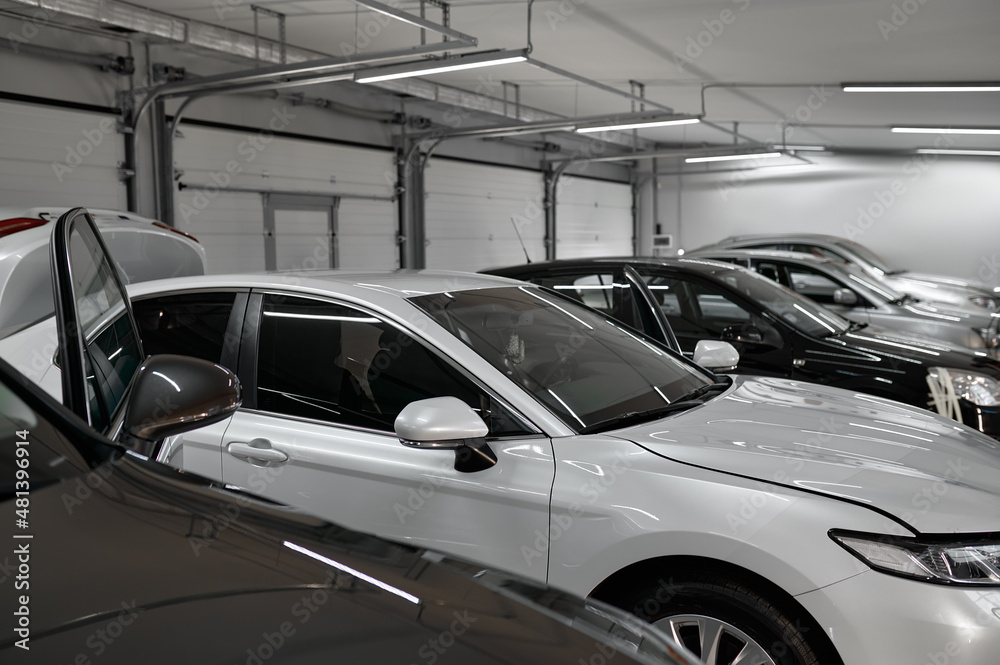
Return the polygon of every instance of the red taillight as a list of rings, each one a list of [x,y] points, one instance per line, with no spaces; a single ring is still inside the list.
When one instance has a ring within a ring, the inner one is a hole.
[[[2,237],[35,227],[41,226],[47,223],[47,220],[35,218],[12,218],[5,220],[0,220],[0,237]]]
[[[158,221],[154,221],[153,225],[158,227],[181,235],[195,242],[200,244],[200,242],[197,238],[192,235],[170,226],[164,223]]]

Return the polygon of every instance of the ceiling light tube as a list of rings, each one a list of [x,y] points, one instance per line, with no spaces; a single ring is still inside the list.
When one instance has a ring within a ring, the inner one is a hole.
[[[782,152],[759,152],[757,153],[747,153],[731,154],[697,157],[690,157],[685,159],[685,163],[715,162],[720,161],[740,160],[751,159],[762,159],[773,158],[782,156]]]
[[[576,133],[590,133],[633,129],[661,127],[678,125],[697,124],[701,120],[697,118],[683,118],[679,119],[654,120],[616,124],[607,124],[590,127],[577,128]]]
[[[1000,156],[1000,150],[986,150],[964,149],[947,149],[925,148],[923,149],[917,149],[916,153],[923,154],[960,155],[979,156]]]
[[[825,151],[828,149],[826,146],[814,145],[786,145],[781,147],[783,150],[794,151]]]
[[[498,51],[492,52],[432,60],[426,60],[402,66],[394,66],[372,69],[366,73],[360,72],[356,75],[355,82],[360,83],[372,83],[397,79],[430,75],[476,68],[523,62],[528,60],[522,51]]]
[[[1000,83],[992,82],[985,83],[959,83],[905,84],[843,84],[842,88],[844,92],[1000,92]]]
[[[969,135],[1000,135],[1000,128],[958,128],[942,127],[938,128],[926,127],[892,127],[891,132],[896,133],[947,134]]]

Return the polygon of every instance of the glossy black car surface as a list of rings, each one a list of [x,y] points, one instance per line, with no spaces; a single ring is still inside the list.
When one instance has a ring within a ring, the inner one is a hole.
[[[0,536],[0,662],[87,665],[94,663],[447,663],[502,664],[603,662],[693,664],[655,629],[616,609],[430,552],[359,533],[147,459],[162,438],[218,421],[240,406],[241,390],[235,375],[214,363],[175,355],[145,357],[121,280],[87,211],[75,208],[58,220],[53,231],[52,261],[65,408],[6,363],[0,360]],[[262,465],[260,483],[277,473]]]
[[[599,655],[623,663],[688,663],[692,661],[631,655],[613,645],[605,607],[497,573],[339,527],[290,509],[231,491],[203,479],[139,457],[102,438],[0,360],[0,501],[4,547],[0,554],[0,613],[4,618],[0,663],[277,663],[578,663]]]
[[[922,407],[929,406],[928,371],[934,366],[1000,379],[1000,363],[986,355],[963,351],[945,344],[894,335],[862,324],[852,323],[755,273],[729,264],[699,259],[603,258],[553,261],[489,270],[485,272],[544,285],[601,310],[664,343],[671,343],[661,330],[671,328],[684,354],[690,355],[699,339],[721,339],[732,343],[741,354],[737,372],[800,379],[886,397]],[[963,422],[995,437],[1000,437],[1000,406],[978,405],[964,398],[959,400]],[[638,283],[626,274],[633,271],[641,277]]]

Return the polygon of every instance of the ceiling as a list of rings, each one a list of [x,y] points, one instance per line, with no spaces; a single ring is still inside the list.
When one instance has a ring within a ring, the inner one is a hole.
[[[990,0],[534,0],[531,26],[532,58],[628,92],[631,80],[645,84],[645,97],[682,113],[700,114],[751,139],[769,143],[818,144],[849,150],[909,150],[947,141],[947,147],[1000,149],[1000,137],[893,134],[889,125],[1000,127],[1000,93],[846,93],[839,88],[842,82],[955,82],[1000,80],[1000,1]],[[419,44],[421,31],[344,0],[252,0],[254,4],[285,14],[288,44],[334,55],[387,50]],[[500,80],[520,84],[522,104],[565,116],[587,116],[631,111],[631,101],[523,63],[434,76],[433,81],[500,96]],[[452,0],[451,27],[479,38],[479,49],[526,47],[528,0]],[[250,0],[144,0],[139,4],[175,15],[253,33],[253,14]],[[666,144],[732,143],[732,136],[703,125],[641,130],[641,137]],[[277,38],[277,20],[261,15],[260,34]],[[386,3],[419,15],[420,1],[405,0]],[[440,21],[440,8],[427,4],[427,19]],[[428,42],[440,38],[428,32]]]

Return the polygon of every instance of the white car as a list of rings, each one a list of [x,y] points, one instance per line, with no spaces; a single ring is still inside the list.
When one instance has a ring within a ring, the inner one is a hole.
[[[0,337],[53,314],[49,260],[49,241],[53,222],[69,208],[38,207],[29,209],[0,208]],[[194,237],[154,220],[126,212],[94,209],[90,211],[126,282],[138,282],[156,279],[204,274],[206,270],[205,250]]]
[[[393,273],[326,273],[196,277],[135,285],[129,289],[145,352],[193,354],[234,369],[245,388],[243,406],[228,419],[170,439],[154,454],[161,460],[367,531],[473,559],[624,608],[664,628],[711,665],[995,664],[1000,643],[1000,450],[994,440],[949,419],[885,399],[778,378],[716,376],[626,326],[540,287],[501,278],[454,273],[401,271]],[[96,330],[88,344],[98,368],[112,367],[123,354],[114,327]],[[59,370],[49,365],[34,378],[58,391]],[[167,389],[159,418],[169,420],[176,408]],[[40,340],[50,322],[30,331]],[[619,284],[625,302],[630,285]]]

